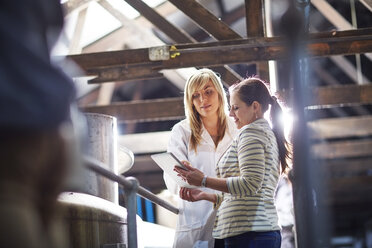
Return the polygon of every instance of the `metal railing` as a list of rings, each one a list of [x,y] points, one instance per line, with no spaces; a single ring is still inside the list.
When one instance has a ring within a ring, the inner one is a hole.
[[[88,156],[84,156],[85,166],[89,169],[109,179],[118,183],[123,186],[125,192],[125,196],[127,204],[127,226],[128,248],[137,248],[137,232],[136,215],[137,209],[136,196],[137,194],[166,209],[178,215],[179,210],[164,200],[160,198],[151,192],[140,186],[138,180],[133,177],[126,177],[118,175],[104,168],[105,166],[103,163],[92,157]]]

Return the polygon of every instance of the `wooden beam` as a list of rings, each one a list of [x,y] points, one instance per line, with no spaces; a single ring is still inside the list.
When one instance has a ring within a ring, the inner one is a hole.
[[[322,160],[322,165],[325,169],[324,171],[326,175],[325,177],[336,177],[352,175],[367,175],[371,169],[372,159],[372,157],[366,157],[368,158],[362,157],[364,158],[339,159],[327,160]]]
[[[69,49],[69,54],[77,54],[81,53],[81,47],[80,45],[82,33],[86,18],[87,10],[87,8],[85,8],[80,11],[79,12],[78,17],[73,34],[72,39],[70,42]]]
[[[244,17],[245,17],[245,10],[244,5],[241,5],[230,11],[225,13],[221,18],[225,24],[230,25],[234,23]]]
[[[273,4],[273,0],[265,0],[264,2],[265,18],[265,36],[269,37],[273,37],[274,36],[273,25],[273,15],[274,11]],[[279,89],[278,66],[278,62],[276,61],[268,61],[268,68],[269,76],[270,88],[273,93],[276,93]]]
[[[357,188],[355,187],[359,185],[348,185],[349,187],[344,188],[340,188],[340,190],[337,190],[337,186],[343,183],[341,180],[338,185],[336,185],[336,190],[332,190],[329,194],[328,198],[325,199],[325,203],[330,206],[335,207],[341,208],[352,203],[353,206],[354,204],[354,210],[355,212],[355,207],[359,205],[370,206],[372,203],[372,189],[370,188],[365,189],[361,188]],[[354,215],[358,215],[357,214],[352,212],[348,214],[349,217]],[[369,212],[370,214],[370,209]]]
[[[99,4],[118,19],[123,25],[123,26],[108,36],[103,38],[84,48],[83,52],[87,53],[91,52],[108,50],[120,50],[123,46],[133,49],[140,47],[157,46],[165,45],[164,43],[154,35],[151,31],[139,24],[135,21],[128,18],[116,9],[106,0],[100,0]],[[178,69],[176,70],[168,70],[164,72],[164,77],[174,84],[180,89],[184,88],[185,81],[187,77],[184,72],[187,69]],[[146,76],[144,75],[134,79],[140,79],[158,77],[162,75],[151,72]],[[170,7],[174,7],[170,4],[162,4]],[[125,77],[124,80],[131,80],[130,77]],[[127,37],[124,41],[122,37]],[[116,78],[120,80],[120,77]]]
[[[221,20],[225,23],[230,26],[234,23],[242,18],[245,18],[245,11],[244,4],[241,4],[243,5],[237,7],[229,12],[228,12],[221,16]],[[193,33],[193,37],[196,37],[197,40],[202,41],[208,40],[210,37],[209,33],[208,33],[202,29],[199,29]]]
[[[165,99],[147,100],[135,101],[129,102],[113,103],[110,105],[103,106],[99,106],[81,107],[82,112],[87,112],[100,113],[110,115],[116,117],[119,123],[128,123],[150,121],[173,120],[178,120],[184,118],[184,113],[183,98],[163,98]]]
[[[229,27],[229,26],[219,19],[197,2],[193,0],[189,0],[181,1],[176,0],[170,2],[177,7],[194,21],[198,25],[202,27],[206,32],[210,34],[218,40],[225,40],[237,38],[241,38],[242,37]],[[242,77],[227,65],[226,64],[221,66],[208,66],[212,69],[220,73],[221,77],[227,87],[232,84],[243,79]]]
[[[87,106],[79,105],[83,112],[92,112],[105,114],[113,116],[117,118],[119,123],[141,122],[159,120],[178,120],[184,118],[184,114],[183,97],[178,98],[167,98],[160,100],[150,100],[130,102],[121,102],[103,106]],[[362,103],[360,104],[372,103],[372,85],[366,85],[362,86],[358,85],[344,85],[346,86],[330,87],[320,87],[308,92],[310,93],[309,99],[312,99],[311,105],[323,105],[349,103]]]
[[[265,15],[264,4],[263,0],[245,0],[246,14],[246,21],[247,37],[263,37],[267,36],[265,33],[265,25],[266,27],[265,19]],[[269,66],[268,61],[263,61],[256,63],[256,71],[259,76],[266,81],[270,82],[269,70]]]
[[[313,88],[311,93],[311,97],[308,98],[309,100],[308,106],[319,105],[349,104],[351,103],[364,104],[368,104],[372,103],[372,85],[344,85],[342,86],[332,86]]]
[[[358,83],[358,72],[354,65],[348,60],[343,56],[331,56],[330,58],[334,63],[338,65],[340,69],[346,73],[354,82]],[[365,76],[362,73],[361,77],[361,81],[365,84],[367,84],[369,83],[369,79]]]
[[[171,69],[198,66],[205,66],[246,63],[253,61],[262,61],[283,59],[287,59],[287,54],[284,40],[278,37],[266,37],[264,38],[256,38],[236,40],[194,44],[184,44],[176,45],[176,50],[168,52],[174,57],[167,60],[153,61],[149,60],[149,50],[146,48],[78,55],[67,56],[72,59],[89,75],[96,75],[100,67],[104,67],[105,73],[109,74],[111,69],[113,75],[122,76],[126,71],[135,73],[134,77],[128,74],[129,79],[140,75],[139,70],[142,70],[148,74],[153,70],[154,72],[165,69]],[[328,32],[311,35],[308,41],[307,54],[310,57],[315,57],[345,54],[365,53],[372,51],[372,28],[338,32]],[[108,77],[103,80],[116,81],[113,77]],[[166,51],[170,47],[165,47]]]
[[[144,85],[144,81],[141,81],[136,83],[136,89],[135,87],[134,92],[132,95],[132,101],[137,101],[143,99]],[[136,129],[137,123],[135,122],[131,122],[133,123],[129,123],[126,125],[125,132],[130,133],[134,133]]]
[[[87,69],[97,67],[105,67],[114,66],[122,64],[130,64],[151,63],[148,56],[148,48],[142,48],[138,49],[129,49],[125,50],[95,53],[89,53],[78,55],[73,55],[67,56],[77,62],[83,69]],[[318,46],[311,46],[308,48],[314,48],[310,51],[320,48],[318,52],[314,51],[314,55],[323,56],[337,55],[341,52],[334,51],[337,47],[332,46],[333,43],[338,44],[340,46],[349,48],[350,43],[357,47],[359,41],[370,41],[372,34],[372,28],[363,29],[335,32],[337,31],[315,33],[310,35],[308,41],[310,45],[319,44]],[[281,50],[286,43],[284,39],[280,37],[262,37],[260,38],[254,38],[214,42],[208,42],[196,44],[177,44],[173,45],[178,49],[174,53],[178,51],[187,50],[186,52],[193,52],[192,49],[207,49],[213,51],[214,48],[219,47],[222,49],[225,47],[229,49],[245,47],[250,48],[254,48],[256,58],[259,49],[277,49]],[[278,56],[266,55],[267,59],[273,60],[278,59]],[[352,54],[359,51],[356,47],[351,47],[350,49],[356,50],[346,54]],[[282,53],[285,51],[277,51]],[[265,60],[265,58],[261,58],[261,60]],[[180,58],[176,56],[175,59]]]
[[[312,0],[313,5],[325,16],[327,20],[331,22],[336,28],[340,30],[355,29],[357,28],[357,23],[351,23],[347,20],[334,9],[327,1],[323,0]],[[365,84],[369,82],[362,75],[360,55],[356,53],[355,57],[356,61],[356,73],[350,73],[351,70],[354,70],[354,66],[350,65],[348,66],[340,66],[345,72],[359,84]],[[365,56],[370,60],[372,60],[372,53],[366,53]],[[343,61],[340,59],[337,60],[333,59],[335,63],[339,63]],[[353,12],[355,12],[355,8]]]
[[[226,24],[220,20],[212,13],[201,5],[201,4],[194,0],[181,0],[183,1],[175,0],[168,0],[181,11],[191,18],[194,22],[218,40],[238,39],[242,37],[234,31]]]
[[[263,37],[265,36],[264,29],[265,25],[264,12],[264,5],[262,1],[263,0],[245,0],[246,18],[246,23],[247,37]]]
[[[126,68],[120,67],[102,68],[89,70],[87,73],[90,75],[96,75],[98,76],[88,81],[89,84],[109,82],[112,81],[126,81],[141,80],[161,78],[165,76],[163,74],[156,71],[151,70],[151,68],[146,67],[142,67],[130,67]]]
[[[96,103],[99,93],[99,87],[96,87],[96,88],[89,92],[85,94],[78,98],[78,105],[81,106],[89,106],[96,105]]]
[[[308,122],[308,126],[310,130],[309,135],[311,139],[331,139],[340,138],[355,137],[372,136],[372,116],[361,116],[359,117],[349,117],[341,118],[323,119],[315,121]]]
[[[348,117],[355,116],[361,116],[370,115],[372,112],[372,104],[360,104],[356,103],[354,104],[350,104],[328,105],[318,106],[307,108],[305,109],[306,117],[308,121],[321,119],[332,118]]]
[[[107,105],[111,103],[111,100],[116,86],[114,81],[110,83],[107,83],[100,86],[99,93],[98,95],[96,104],[99,105]]]
[[[112,5],[105,0],[102,0],[98,2],[104,8],[122,22],[123,26],[108,37],[106,37],[91,45],[84,49],[85,53],[98,50],[100,51],[108,49],[106,48],[111,48],[111,50],[118,50],[117,46],[124,43],[122,39],[123,36],[131,38],[126,40],[125,45],[131,48],[142,47],[151,45],[162,45],[163,43],[159,39],[155,38],[151,32],[147,32],[143,27],[125,17],[122,13],[118,12]],[[150,79],[164,76],[160,74],[152,72],[142,72],[138,77],[139,69],[135,67],[134,74],[129,72],[123,73],[121,69],[116,71],[112,70],[106,73],[104,69],[96,74],[99,76],[88,83],[99,83],[112,80],[115,81],[125,81],[137,79]],[[220,73],[223,81],[227,85],[242,79],[238,73],[237,73],[228,66],[220,66],[215,68],[213,67],[210,68]],[[183,78],[180,71],[167,70],[164,74],[166,78],[175,84],[178,88],[183,89],[186,78]],[[158,25],[168,22],[154,10],[146,5],[145,9],[145,15],[152,21],[159,23],[159,18],[164,19],[165,20]],[[182,37],[184,38],[176,41],[178,42],[183,42],[190,38],[181,30],[177,36],[178,37]],[[174,29],[166,30],[161,30],[167,34],[174,33]],[[145,5],[142,1],[135,0],[139,6]],[[189,42],[193,42],[196,40],[190,39]],[[114,48],[111,44],[116,44]],[[132,74],[132,76],[127,76],[128,74]],[[141,8],[137,6],[139,11]],[[94,70],[90,73],[94,74]]]
[[[372,116],[365,116],[361,117],[357,117],[326,119],[310,122],[308,124],[311,130],[315,132],[309,137],[319,139],[341,138],[361,136],[370,136],[372,133],[372,125],[368,125],[372,122]],[[134,154],[157,153],[166,151],[167,143],[170,135],[170,131],[165,131],[161,132],[143,133],[121,135],[118,140],[119,144],[130,149]],[[368,168],[362,165],[366,162],[363,160],[357,160],[357,163],[353,160],[345,160],[335,161],[331,161],[326,163],[327,168],[332,166],[332,172],[341,171],[347,167],[345,166],[350,166],[350,170],[360,171],[360,165],[363,169]],[[371,161],[370,159],[369,166]]]
[[[357,194],[359,190],[363,192],[368,191],[372,193],[372,176],[364,175],[362,176],[348,176],[336,178],[335,178],[329,181],[330,185],[331,192],[337,193],[338,192],[340,193],[353,192]],[[372,199],[372,195],[370,194],[369,198]],[[369,196],[365,196],[363,197],[367,197]]]
[[[372,12],[372,0],[359,0],[362,4]]]
[[[118,46],[115,44],[120,44],[122,50],[128,43],[130,49],[142,47],[159,46],[164,44],[151,30],[151,24],[148,24],[148,22],[144,17],[140,16],[134,20],[127,17],[122,13],[116,9],[106,0],[100,0],[99,4],[112,14],[120,21],[122,22],[123,26],[102,38],[97,40],[86,46],[83,50],[84,53],[90,53],[100,51],[117,50],[119,49],[112,49],[111,46]],[[172,4],[166,1],[154,9],[162,15],[169,15],[178,10],[172,5]],[[123,37],[127,37],[124,40]]]
[[[329,59],[333,61],[337,66],[338,64],[339,69],[345,72],[350,78],[354,80],[354,82],[358,83],[358,71],[352,63],[343,56],[330,56]],[[367,78],[362,74],[360,80],[366,84],[369,82],[368,78]],[[317,32],[316,28],[312,27],[311,28],[312,30]],[[314,66],[315,63],[314,62],[312,66]]]
[[[364,139],[362,140],[350,140],[346,141],[328,142],[312,145],[311,150],[311,154],[315,157],[321,159],[328,159],[349,158],[353,158],[358,157],[369,156],[371,155],[372,139]]]
[[[324,0],[311,0],[312,5],[321,13],[322,13],[324,17],[334,25],[337,29],[342,30],[347,30],[355,28],[337,11],[326,1]]]
[[[327,70],[327,68],[322,67],[320,63],[319,64],[317,60],[311,60],[310,63],[311,63],[311,67],[310,68],[316,73],[318,77],[328,85],[339,85],[339,83],[337,79]]]
[[[355,27],[346,19],[333,8],[327,1],[323,0],[311,0],[311,2],[317,9],[320,13],[322,13],[325,18],[329,21],[339,30],[348,30],[355,29]],[[365,54],[365,56],[371,60],[372,60],[372,54]]]
[[[229,66],[228,65],[224,65],[222,66],[209,66],[209,68],[218,73],[220,76],[222,80],[225,87],[227,87],[227,88],[233,84],[243,80],[243,77],[242,77]]]
[[[356,205],[356,201],[344,201],[343,195],[337,195],[338,199],[339,200],[343,201],[342,205],[337,204],[333,204],[330,209],[330,214],[334,217],[333,221],[339,223],[338,226],[344,226],[347,230],[346,235],[350,235],[350,221],[355,225],[360,227],[362,222],[369,220],[368,216],[370,215],[371,198],[367,200],[366,196],[372,195],[372,194],[364,194],[364,201],[363,196],[358,200]],[[363,192],[357,191],[363,194],[369,192]],[[359,217],[357,218],[361,221],[357,221],[355,217]],[[361,196],[358,193],[357,196]]]
[[[79,10],[83,8],[86,8],[88,4],[92,1],[97,1],[95,0],[68,0],[62,4],[62,7],[64,11],[64,15],[66,16],[68,15],[75,10]]]
[[[165,34],[172,39],[177,43],[196,43],[197,41],[189,35],[183,30],[178,28],[171,23],[157,12],[142,1],[140,0],[124,0],[129,4],[138,11],[148,20],[152,23]],[[242,80],[242,77],[227,65],[215,67],[210,68],[214,70],[220,72],[222,80],[225,82],[226,86],[233,84],[230,82],[234,82]]]
[[[124,0],[135,9],[143,16],[155,26],[159,28],[160,30],[165,31],[166,35],[171,38],[174,42],[179,43],[185,43],[196,42],[193,38],[184,31],[183,30],[178,28],[169,22],[169,21],[159,14],[152,8],[147,5],[147,4],[140,0]]]

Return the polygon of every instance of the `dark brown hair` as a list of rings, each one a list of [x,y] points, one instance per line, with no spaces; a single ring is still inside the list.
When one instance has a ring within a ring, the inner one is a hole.
[[[282,110],[275,96],[271,96],[270,92],[263,80],[257,77],[250,77],[236,84],[231,86],[229,89],[230,92],[236,92],[238,95],[240,100],[244,102],[249,106],[255,101],[261,104],[262,113],[265,113],[271,104],[270,116],[272,123],[272,129],[275,135],[277,141],[279,152],[279,156],[282,172],[285,172],[288,167],[288,163],[287,159],[291,159],[290,153],[289,144],[285,138],[283,125],[280,119],[282,114]]]

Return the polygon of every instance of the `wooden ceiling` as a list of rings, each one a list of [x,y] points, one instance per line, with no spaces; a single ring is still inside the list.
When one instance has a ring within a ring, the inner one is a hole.
[[[153,8],[140,0],[124,0],[141,14],[135,19],[129,19],[106,0],[95,1],[122,23],[121,27],[85,47],[78,47],[89,0],[70,0],[64,3],[67,18],[72,13],[79,12],[73,37],[70,42],[70,52],[67,56],[83,69],[75,73],[73,77],[90,76],[86,84],[98,86],[78,99],[82,111],[108,114],[117,117],[121,132],[120,143],[135,152],[135,165],[124,176],[137,176],[141,185],[156,193],[165,188],[160,170],[150,159],[150,154],[165,151],[170,128],[184,116],[182,92],[186,78],[194,68],[209,67],[219,72],[226,87],[249,75],[256,74],[268,81],[276,79],[276,93],[291,111],[293,102],[293,85],[300,82],[294,82],[288,62],[291,51],[283,34],[292,28],[280,26],[280,21],[288,0],[236,0],[232,1],[214,0],[197,1],[193,0],[169,0]],[[372,194],[372,132],[371,128],[372,98],[372,12],[372,0],[353,1],[345,0],[298,0],[299,6],[307,8],[306,17],[310,33],[305,40],[304,52],[307,56],[309,85],[306,106],[307,125],[310,131],[311,154],[325,169],[324,173],[328,181],[329,196],[326,203],[333,211],[334,232],[338,235],[348,235],[350,225],[357,229],[361,228],[357,222],[371,220]],[[269,61],[276,61],[276,67],[269,66]]]

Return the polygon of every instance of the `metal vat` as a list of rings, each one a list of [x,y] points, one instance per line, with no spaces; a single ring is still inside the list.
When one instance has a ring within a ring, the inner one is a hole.
[[[93,196],[87,194],[71,192],[64,192],[59,197],[58,204],[63,213],[64,218],[67,223],[68,234],[70,238],[70,247],[73,248],[126,248],[128,243],[127,238],[127,210],[120,206],[109,201]]]
[[[85,113],[88,129],[88,145],[86,153],[101,162],[108,167],[104,168],[118,174],[117,158],[118,154],[117,139],[117,127],[116,118],[111,116],[94,113]],[[113,182],[110,180],[98,175],[94,172],[86,170],[83,180],[84,187],[80,192],[94,195],[118,204],[118,184]]]
[[[122,174],[132,167],[134,160],[133,154],[128,148],[118,146],[117,129],[117,125],[116,118],[108,115],[93,113],[84,113],[84,125],[81,125],[79,132],[86,132],[87,139],[83,144],[83,153],[96,159],[101,162],[104,168],[113,172],[116,174]],[[68,175],[66,185],[63,191],[68,191],[79,192],[97,196],[112,202],[118,204],[118,184],[95,173],[80,165],[74,165]]]

